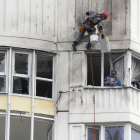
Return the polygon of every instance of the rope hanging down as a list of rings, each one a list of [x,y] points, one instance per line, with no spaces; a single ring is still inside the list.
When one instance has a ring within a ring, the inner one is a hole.
[[[89,39],[89,43],[90,53],[90,57],[91,69],[92,77],[93,89],[94,93],[93,97],[94,111],[94,140],[95,140],[95,96],[94,83],[93,73],[92,60],[91,49],[90,40],[90,36]]]

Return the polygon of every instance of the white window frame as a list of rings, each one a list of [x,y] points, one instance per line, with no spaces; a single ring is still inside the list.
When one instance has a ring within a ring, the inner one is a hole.
[[[116,52],[118,51],[109,53],[99,52],[93,52],[92,55],[95,54],[101,54],[101,86],[94,86],[98,88],[98,87],[103,88],[105,88],[104,83],[104,54],[108,54],[117,53],[123,53],[122,55],[115,59],[112,63],[115,64],[113,63],[122,58],[124,58],[125,54],[123,54],[126,52],[122,51]],[[123,72],[124,74],[125,69]],[[88,52],[87,54],[89,54]],[[113,88],[112,86],[111,88]],[[88,64],[87,63],[87,65],[88,65]],[[87,68],[87,67],[86,66],[86,68]]]
[[[53,57],[53,63],[52,68],[53,66],[52,71],[53,69],[52,75],[52,79],[38,77],[36,76],[37,72],[37,55],[38,51],[36,51],[35,54],[35,59],[34,57],[35,61],[35,67],[36,65],[35,72],[35,84],[34,82],[35,85],[34,86],[36,87],[36,82],[37,80],[49,82],[52,82],[52,98],[51,98],[44,97],[36,96],[36,88],[35,89],[35,95],[34,93],[35,97],[36,98],[40,99],[53,100],[54,98],[54,82],[55,84],[54,79],[55,76],[54,73],[55,75],[54,71],[54,67],[55,61],[54,63],[55,59],[54,57],[56,56],[53,54],[48,54],[48,55]]]
[[[86,140],[88,140],[88,128],[90,128],[94,130],[94,127],[92,126],[87,126],[86,129]],[[99,130],[99,140],[101,140],[101,131],[100,127],[97,127],[96,125],[95,129],[98,130]]]
[[[104,140],[105,140],[105,128],[108,127],[123,127],[124,129],[124,140],[126,140],[126,125],[124,124],[119,124],[121,125],[117,124],[115,125],[104,125],[104,134],[103,132],[104,136],[103,135]]]
[[[24,96],[22,95],[24,94],[13,93],[13,77],[28,78],[29,80],[29,91],[28,89],[29,94],[28,95],[24,95],[25,96],[31,96],[32,94],[32,83],[31,85],[32,78],[32,74],[31,76],[32,70],[32,54],[34,53],[30,52],[29,53],[30,49],[27,53],[27,51],[16,50],[11,51],[13,52],[12,55],[12,60],[13,58],[12,63],[12,75],[11,73],[12,76],[11,81],[12,79],[11,83],[12,87],[11,85],[12,90],[11,88],[12,93],[11,94],[15,95]],[[21,74],[15,73],[15,53],[26,54],[28,54],[28,74]]]
[[[0,94],[4,93],[8,93],[8,54],[7,50],[3,51],[0,51],[0,53],[5,53],[5,71],[4,72],[0,72],[0,76],[6,76],[6,91],[4,92],[0,92]]]

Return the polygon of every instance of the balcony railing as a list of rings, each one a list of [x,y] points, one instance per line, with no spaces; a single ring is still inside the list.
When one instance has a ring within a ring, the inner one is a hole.
[[[130,87],[125,87],[107,88],[95,88],[93,91],[93,88],[89,87],[91,88],[84,87],[86,88],[76,88],[76,90],[71,92],[70,95],[69,112],[73,114],[74,113],[78,113],[85,114],[89,113],[90,114],[94,113],[93,97],[94,91],[95,89],[95,113],[116,113],[121,112],[125,113],[125,112],[129,113],[130,112],[136,115],[140,116],[140,91],[134,88]]]

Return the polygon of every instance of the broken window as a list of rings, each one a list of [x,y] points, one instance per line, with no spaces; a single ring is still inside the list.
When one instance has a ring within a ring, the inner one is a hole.
[[[31,54],[29,53],[23,52],[19,52],[15,51],[14,54],[14,60],[13,75],[13,93],[20,94],[25,94],[29,95],[30,94],[30,90],[31,86],[30,87],[31,71]]]
[[[10,122],[10,140],[30,140],[31,126],[31,118],[17,117],[12,117],[11,115]]]
[[[136,88],[140,89],[140,58],[133,56],[131,58],[131,86],[135,87]]]
[[[110,74],[111,70],[115,69],[117,72],[117,77],[121,82],[122,83],[124,79],[124,54],[122,53],[108,53],[100,54],[102,53],[98,54],[94,53],[93,55],[92,53],[92,60],[93,74],[94,82],[94,86],[99,86],[103,85],[104,80],[105,79],[101,79],[101,75],[103,75],[103,78],[107,77],[105,76],[110,76]],[[87,58],[87,85],[93,85],[92,80],[91,65],[90,60],[90,56],[88,53]],[[103,65],[103,69],[102,67]]]
[[[52,132],[53,128],[53,123],[51,122],[44,121],[35,119],[34,124],[34,140],[52,140],[53,135],[52,134],[53,130]]]
[[[121,127],[117,126],[119,127],[106,127],[105,130],[105,140],[124,140],[124,127],[122,126],[123,127],[119,126]]]
[[[0,140],[5,140],[5,123],[6,117],[5,116],[1,116],[0,114]]]
[[[94,128],[88,128],[88,136],[87,140],[93,140],[94,138]],[[95,140],[99,140],[99,129],[95,129]]]
[[[37,62],[36,66],[37,64],[36,69],[36,96],[51,98],[52,98],[52,93],[53,77],[53,56],[48,54],[49,53],[42,52],[38,52],[36,55]]]
[[[131,130],[131,140],[140,140],[140,132],[136,130],[132,129]]]
[[[6,63],[5,56],[6,58],[6,53],[0,53],[0,92],[6,92],[6,76],[7,72],[5,68],[6,67]]]
[[[29,79],[25,78],[15,77],[13,77],[13,93],[24,94],[29,94]]]

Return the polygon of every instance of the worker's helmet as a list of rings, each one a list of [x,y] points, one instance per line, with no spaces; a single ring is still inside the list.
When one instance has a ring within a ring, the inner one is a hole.
[[[105,12],[103,12],[102,15],[104,15],[104,19],[107,19],[108,18],[108,14]]]

